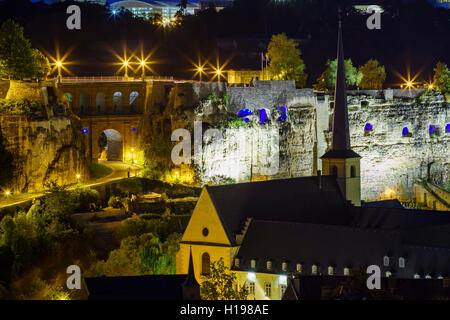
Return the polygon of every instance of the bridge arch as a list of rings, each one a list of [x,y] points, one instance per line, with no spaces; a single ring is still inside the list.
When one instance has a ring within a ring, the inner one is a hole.
[[[106,114],[107,110],[106,109],[106,96],[103,92],[99,92],[96,96],[96,108],[97,114]]]
[[[132,91],[129,96],[129,99],[130,113],[135,113],[140,111],[139,108],[139,92],[135,91]]]
[[[89,94],[83,93],[80,94],[79,103],[79,110],[81,115],[87,115],[89,112],[90,102],[90,98]]]
[[[113,100],[114,114],[120,114],[122,113],[123,101],[123,97],[122,92],[118,91],[115,91],[113,95]]]
[[[102,131],[98,138],[99,154],[98,158],[110,161],[123,161],[123,138],[122,134],[118,131],[114,129],[107,129]]]

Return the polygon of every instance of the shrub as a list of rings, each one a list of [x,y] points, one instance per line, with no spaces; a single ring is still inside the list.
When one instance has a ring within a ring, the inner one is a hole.
[[[0,99],[0,113],[11,115],[27,115],[35,113],[43,113],[45,109],[43,104],[37,101],[31,101],[27,99],[20,100],[6,99]]]
[[[143,188],[141,182],[139,178],[131,178],[129,179],[123,180],[119,183],[118,187],[121,192],[128,194],[137,194],[142,193]]]
[[[119,197],[115,196],[111,196],[108,201],[108,206],[109,206],[113,208],[121,208],[122,206],[122,204]]]
[[[98,201],[99,201],[99,195],[98,191],[93,189],[87,188],[78,188],[73,191],[72,192],[74,196],[75,201],[79,204],[77,210],[82,211],[90,210],[92,209],[96,209]]]

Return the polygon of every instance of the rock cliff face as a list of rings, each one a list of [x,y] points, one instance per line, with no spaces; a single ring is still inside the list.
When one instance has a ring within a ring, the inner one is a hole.
[[[74,133],[71,120],[66,117],[54,117],[47,120],[34,121],[22,116],[1,116],[0,126],[5,147],[13,156],[15,169],[13,180],[10,187],[14,191],[41,191],[47,182],[55,181],[59,184],[69,184],[77,181],[76,174],[87,175],[87,163],[83,156],[84,152],[83,140]]]
[[[204,138],[201,155],[196,154],[194,170],[202,183],[226,176],[236,181],[248,181],[262,175],[263,168],[279,166],[278,171],[269,178],[283,178],[314,175],[321,166],[320,156],[330,147],[333,106],[333,96],[326,94],[319,95],[310,90],[297,90],[288,82],[261,82],[252,87],[232,87],[217,92],[209,88],[210,92],[227,93],[228,105],[224,106],[225,102],[213,103],[207,99],[200,101],[193,95],[188,93],[194,91],[187,85],[175,87],[171,90],[165,112],[158,120],[165,129],[167,138],[170,139],[170,129],[185,128],[193,132],[193,120],[203,120],[203,132],[209,127],[218,128],[223,137],[222,143],[215,143],[214,139]],[[436,183],[450,181],[450,133],[446,132],[447,125],[450,121],[449,106],[439,94],[430,94],[419,98],[420,92],[409,93],[398,90],[348,92],[349,116],[352,148],[362,156],[361,165],[362,198],[368,200],[385,196],[384,191],[389,188],[404,196],[412,196],[414,181],[429,177]],[[249,123],[240,123],[237,128],[220,125],[226,112],[234,113],[245,108],[252,110]],[[288,117],[284,122],[277,121],[278,108],[282,106],[286,106]],[[265,109],[270,119],[268,123],[259,124],[259,109]],[[278,164],[274,164],[273,152],[279,152]],[[369,122],[372,130],[364,130]],[[274,140],[277,135],[280,141]]]

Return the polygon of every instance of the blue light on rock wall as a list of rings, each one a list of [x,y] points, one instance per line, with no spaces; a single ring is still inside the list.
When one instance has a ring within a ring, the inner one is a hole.
[[[372,124],[370,123],[366,123],[364,130],[367,131],[371,131],[373,128]]]
[[[238,111],[237,115],[240,117],[244,117],[250,115],[252,115],[252,111],[249,109],[242,109]]]
[[[83,128],[82,131],[84,134],[88,133],[88,129],[87,128]]]
[[[436,133],[436,129],[434,125],[430,125],[429,128],[429,134],[432,135]]]
[[[251,121],[247,118],[243,118],[243,121],[247,123]]]
[[[278,108],[281,112],[281,116],[277,119],[280,121],[281,121],[281,122],[286,120],[287,116],[287,110],[285,106],[282,106]]]
[[[445,128],[446,133],[450,133],[450,123],[447,123],[446,126],[446,130]]]
[[[261,109],[259,110],[260,118],[260,122],[261,124],[267,122],[268,119],[266,110],[265,109]]]
[[[134,127],[133,126],[132,131],[136,131],[136,128]]]
[[[409,133],[408,127],[404,127],[402,131],[402,135],[405,136],[407,136]]]

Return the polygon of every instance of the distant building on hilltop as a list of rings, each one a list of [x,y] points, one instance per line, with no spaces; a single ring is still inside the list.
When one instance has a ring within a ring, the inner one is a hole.
[[[155,14],[159,14],[164,19],[172,19],[180,8],[178,5],[181,2],[178,0],[164,0],[160,1],[146,0],[124,0],[120,1],[116,1],[109,6],[113,10],[119,10],[122,8],[131,12],[134,16],[139,17],[145,19],[149,19],[154,18]],[[194,14],[199,8],[199,2],[190,0],[187,5],[186,12],[188,14]]]
[[[105,6],[106,4],[106,0],[76,0],[74,1],[81,2],[88,2],[94,4],[102,5]],[[47,0],[48,5],[49,4],[52,4],[60,2],[64,2],[67,0]]]

